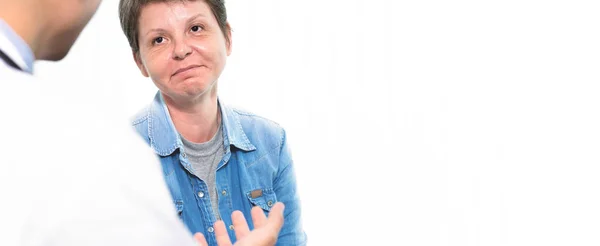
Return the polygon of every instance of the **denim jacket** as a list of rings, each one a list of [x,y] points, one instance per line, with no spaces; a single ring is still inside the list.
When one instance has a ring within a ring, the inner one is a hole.
[[[251,220],[251,208],[258,205],[267,214],[275,202],[283,202],[285,206],[283,226],[278,237],[277,245],[306,245],[306,236],[302,228],[299,197],[296,188],[296,180],[290,151],[287,145],[285,130],[277,124],[262,117],[225,106],[219,101],[221,115],[225,153],[217,168],[216,181],[219,213],[228,230],[230,238],[235,242],[235,234],[230,216],[233,211],[240,210],[248,221],[251,230],[254,227]],[[184,153],[182,141],[175,128],[160,92],[158,92],[150,106],[140,112],[134,117],[133,126],[159,157],[165,179],[180,217],[191,233],[201,232],[206,236],[209,245],[217,245],[213,225],[216,220],[211,204],[206,184],[195,176],[191,164]]]

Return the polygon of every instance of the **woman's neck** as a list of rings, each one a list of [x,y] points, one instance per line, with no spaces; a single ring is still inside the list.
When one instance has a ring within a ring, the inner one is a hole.
[[[169,113],[176,129],[186,140],[197,143],[201,143],[209,141],[214,136],[218,130],[220,121],[220,116],[216,94],[210,94],[202,96],[200,99],[194,102],[190,102],[178,103],[163,94],[163,97],[169,110]]]

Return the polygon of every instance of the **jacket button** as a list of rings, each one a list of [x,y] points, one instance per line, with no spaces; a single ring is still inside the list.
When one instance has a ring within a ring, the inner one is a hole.
[[[205,197],[204,196],[204,194],[201,190],[199,193],[198,191],[198,196],[201,198]]]
[[[267,204],[270,208],[271,207],[273,206],[273,202],[272,201],[268,201]]]

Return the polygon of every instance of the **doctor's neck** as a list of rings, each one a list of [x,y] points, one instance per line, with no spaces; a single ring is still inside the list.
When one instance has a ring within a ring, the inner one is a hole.
[[[25,0],[0,0],[0,18],[14,30],[28,45],[32,51],[36,60],[46,60],[48,55],[52,53],[51,40],[53,37],[52,32],[55,28],[52,27],[52,21],[47,17],[51,16],[47,13],[52,10],[47,7],[45,1]]]

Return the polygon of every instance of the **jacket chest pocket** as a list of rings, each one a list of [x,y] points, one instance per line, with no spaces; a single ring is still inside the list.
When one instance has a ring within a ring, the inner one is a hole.
[[[265,189],[261,189],[247,190],[246,193],[247,198],[253,206],[257,206],[261,208],[265,211],[268,212],[270,211],[272,206],[277,202],[277,198],[275,193],[273,189],[271,188],[267,188]]]
[[[239,176],[242,189],[243,192],[251,206],[257,206],[268,213],[278,200],[277,196],[274,190],[273,181],[277,172],[276,166],[269,156],[267,155],[250,166],[243,164],[238,165],[240,169]],[[234,161],[239,161],[242,157],[234,158]]]

